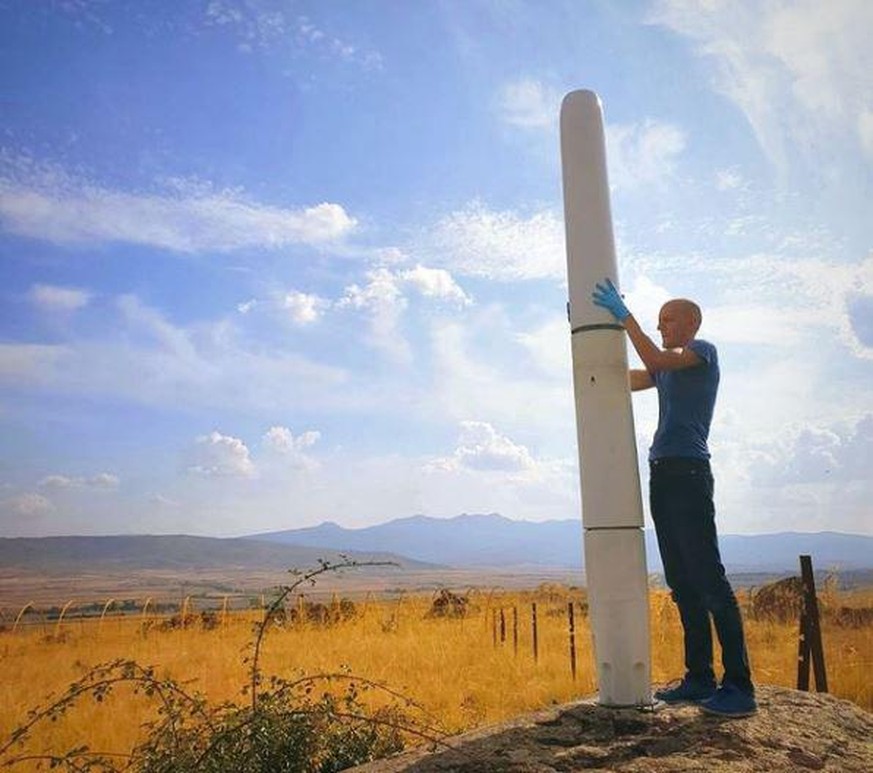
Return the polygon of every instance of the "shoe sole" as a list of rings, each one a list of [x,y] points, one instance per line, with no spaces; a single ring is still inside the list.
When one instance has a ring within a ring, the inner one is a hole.
[[[672,699],[655,696],[655,700],[657,700],[668,705],[696,704],[696,705],[710,699],[713,695],[709,695],[698,698],[688,698]]]
[[[757,709],[740,712],[725,712],[717,710],[701,705],[700,707],[702,711],[710,715],[725,718],[741,718],[753,716],[757,713]]]

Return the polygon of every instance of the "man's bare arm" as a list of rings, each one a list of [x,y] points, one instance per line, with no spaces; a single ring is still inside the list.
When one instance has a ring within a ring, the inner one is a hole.
[[[633,369],[629,371],[631,391],[639,391],[651,388],[654,386],[655,382],[650,372],[646,370]]]
[[[632,314],[623,319],[623,324],[634,347],[649,373],[662,371],[679,370],[702,364],[700,358],[691,349],[685,348],[677,351],[660,349],[640,327]]]

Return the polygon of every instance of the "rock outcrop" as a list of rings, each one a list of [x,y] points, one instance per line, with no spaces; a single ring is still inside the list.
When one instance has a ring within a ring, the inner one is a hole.
[[[826,771],[836,773],[873,772],[873,716],[852,703],[827,695],[773,687],[758,687],[759,713],[744,719],[723,719],[706,715],[693,705],[663,706],[653,711],[601,708],[592,700],[575,702],[514,719],[506,723],[446,739],[446,746],[414,749],[395,757],[355,768],[356,773],[431,773],[450,771],[461,773],[543,773],[581,771],[656,773],[687,771],[740,773]]]

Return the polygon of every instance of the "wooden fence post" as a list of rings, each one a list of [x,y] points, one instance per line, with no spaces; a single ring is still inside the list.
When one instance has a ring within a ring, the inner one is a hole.
[[[816,691],[821,692],[828,692],[824,654],[821,636],[819,612],[811,556],[801,554],[800,559],[803,595],[800,619],[797,690],[809,691],[810,661],[811,659],[815,679]]]
[[[568,603],[569,642],[571,672],[573,681],[576,681],[576,657],[575,634],[574,604],[571,599]]]
[[[500,641],[502,645],[505,642],[506,638],[506,623],[504,609],[501,607],[499,614],[500,636]]]
[[[532,641],[534,661],[538,663],[538,641],[537,618],[537,606],[536,602],[532,602]]]

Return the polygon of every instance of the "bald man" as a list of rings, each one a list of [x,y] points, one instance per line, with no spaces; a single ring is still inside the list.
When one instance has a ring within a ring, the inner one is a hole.
[[[655,527],[666,580],[683,624],[686,673],[682,679],[655,692],[655,697],[667,703],[696,702],[708,713],[729,717],[749,716],[757,711],[739,607],[720,558],[715,521],[714,482],[709,461],[708,437],[719,383],[719,367],[716,347],[695,337],[703,319],[700,308],[691,300],[675,299],[663,304],[657,321],[663,344],[659,348],[637,323],[610,279],[596,285],[592,298],[595,305],[609,310],[624,328],[646,369],[629,371],[631,390],[658,389],[659,421],[649,453],[650,475],[650,508]],[[723,679],[718,687],[713,669],[712,617],[722,651]]]

